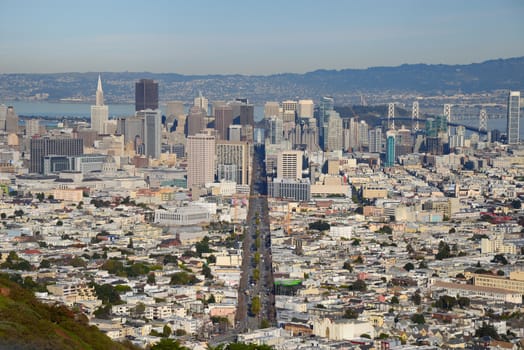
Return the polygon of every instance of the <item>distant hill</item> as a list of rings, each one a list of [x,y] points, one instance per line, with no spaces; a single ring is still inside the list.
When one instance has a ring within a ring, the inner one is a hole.
[[[131,345],[127,347],[119,343],[114,342],[95,327],[88,325],[85,316],[74,312],[63,306],[52,306],[40,303],[34,297],[32,292],[21,287],[16,283],[10,281],[6,275],[0,275],[0,349],[21,350],[37,349],[70,350],[84,349],[95,350],[103,350],[108,349],[123,350],[133,348]]]
[[[175,100],[189,101],[201,91],[211,100],[225,100],[240,97],[246,97],[257,103],[269,100],[280,100],[288,98],[310,98],[317,99],[324,94],[334,96],[338,102],[346,102],[349,96],[363,93],[398,92],[409,92],[424,95],[484,92],[502,89],[524,90],[524,56],[515,58],[500,59],[465,65],[450,65],[406,64],[395,67],[375,67],[364,69],[318,70],[303,74],[278,74],[266,76],[226,75],[184,75],[172,73],[124,72],[103,72],[102,76],[106,100],[110,103],[134,102],[134,82],[141,78],[152,78],[160,83],[160,97],[162,101]],[[0,74],[0,102],[19,98],[23,99],[40,94],[49,94],[50,101],[74,97],[84,100],[94,100],[98,72],[84,73],[24,74]]]

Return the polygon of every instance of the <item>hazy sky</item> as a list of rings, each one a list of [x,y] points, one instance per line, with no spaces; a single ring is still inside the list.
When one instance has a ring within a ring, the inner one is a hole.
[[[392,66],[407,63],[432,63],[463,64],[497,58],[524,56],[524,1],[518,0],[370,0],[196,0],[104,0],[0,0],[0,73],[25,72],[143,71],[194,74],[220,73],[263,74],[286,72],[303,72],[321,69],[363,68],[377,65]]]

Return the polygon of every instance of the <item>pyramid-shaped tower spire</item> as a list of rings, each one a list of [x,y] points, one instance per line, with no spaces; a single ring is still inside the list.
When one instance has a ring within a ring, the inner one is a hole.
[[[96,104],[97,106],[101,106],[104,105],[104,100],[102,86],[101,77],[99,73],[97,88],[96,95]]]

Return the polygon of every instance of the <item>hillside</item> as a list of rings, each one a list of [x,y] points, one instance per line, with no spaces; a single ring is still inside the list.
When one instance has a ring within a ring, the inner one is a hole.
[[[114,342],[95,327],[88,325],[85,316],[76,313],[63,306],[51,306],[38,302],[30,291],[23,289],[17,284],[9,280],[5,275],[0,275],[0,349],[21,350],[37,349],[70,350],[84,349],[88,350],[107,349],[125,350],[130,348]]]
[[[484,92],[502,89],[524,90],[524,57],[500,59],[464,65],[450,65],[406,64],[395,67],[373,67],[365,69],[319,70],[303,74],[284,73],[265,76],[223,75],[184,75],[172,73],[124,72],[101,72],[106,100],[109,103],[134,103],[134,83],[141,78],[151,78],[159,82],[160,97],[161,101],[176,100],[190,101],[201,91],[211,100],[227,100],[245,96],[256,103],[272,100],[278,101],[289,98],[317,98],[326,94],[335,97],[337,103],[344,103],[361,94],[394,93],[407,92],[425,95]],[[75,98],[85,102],[94,100],[98,72],[82,73],[22,74],[0,74],[0,102],[9,100],[34,98],[39,94],[47,94],[49,100],[58,100],[64,98]]]

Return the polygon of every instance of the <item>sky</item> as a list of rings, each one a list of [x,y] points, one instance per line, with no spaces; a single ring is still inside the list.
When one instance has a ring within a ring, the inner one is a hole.
[[[524,56],[524,1],[518,0],[235,0],[89,0],[0,0],[0,73],[103,72],[113,71],[166,72],[185,74],[235,74],[264,75],[289,72],[300,73],[321,69],[366,68],[376,66],[394,66],[407,63],[450,64],[466,64],[491,59]]]

